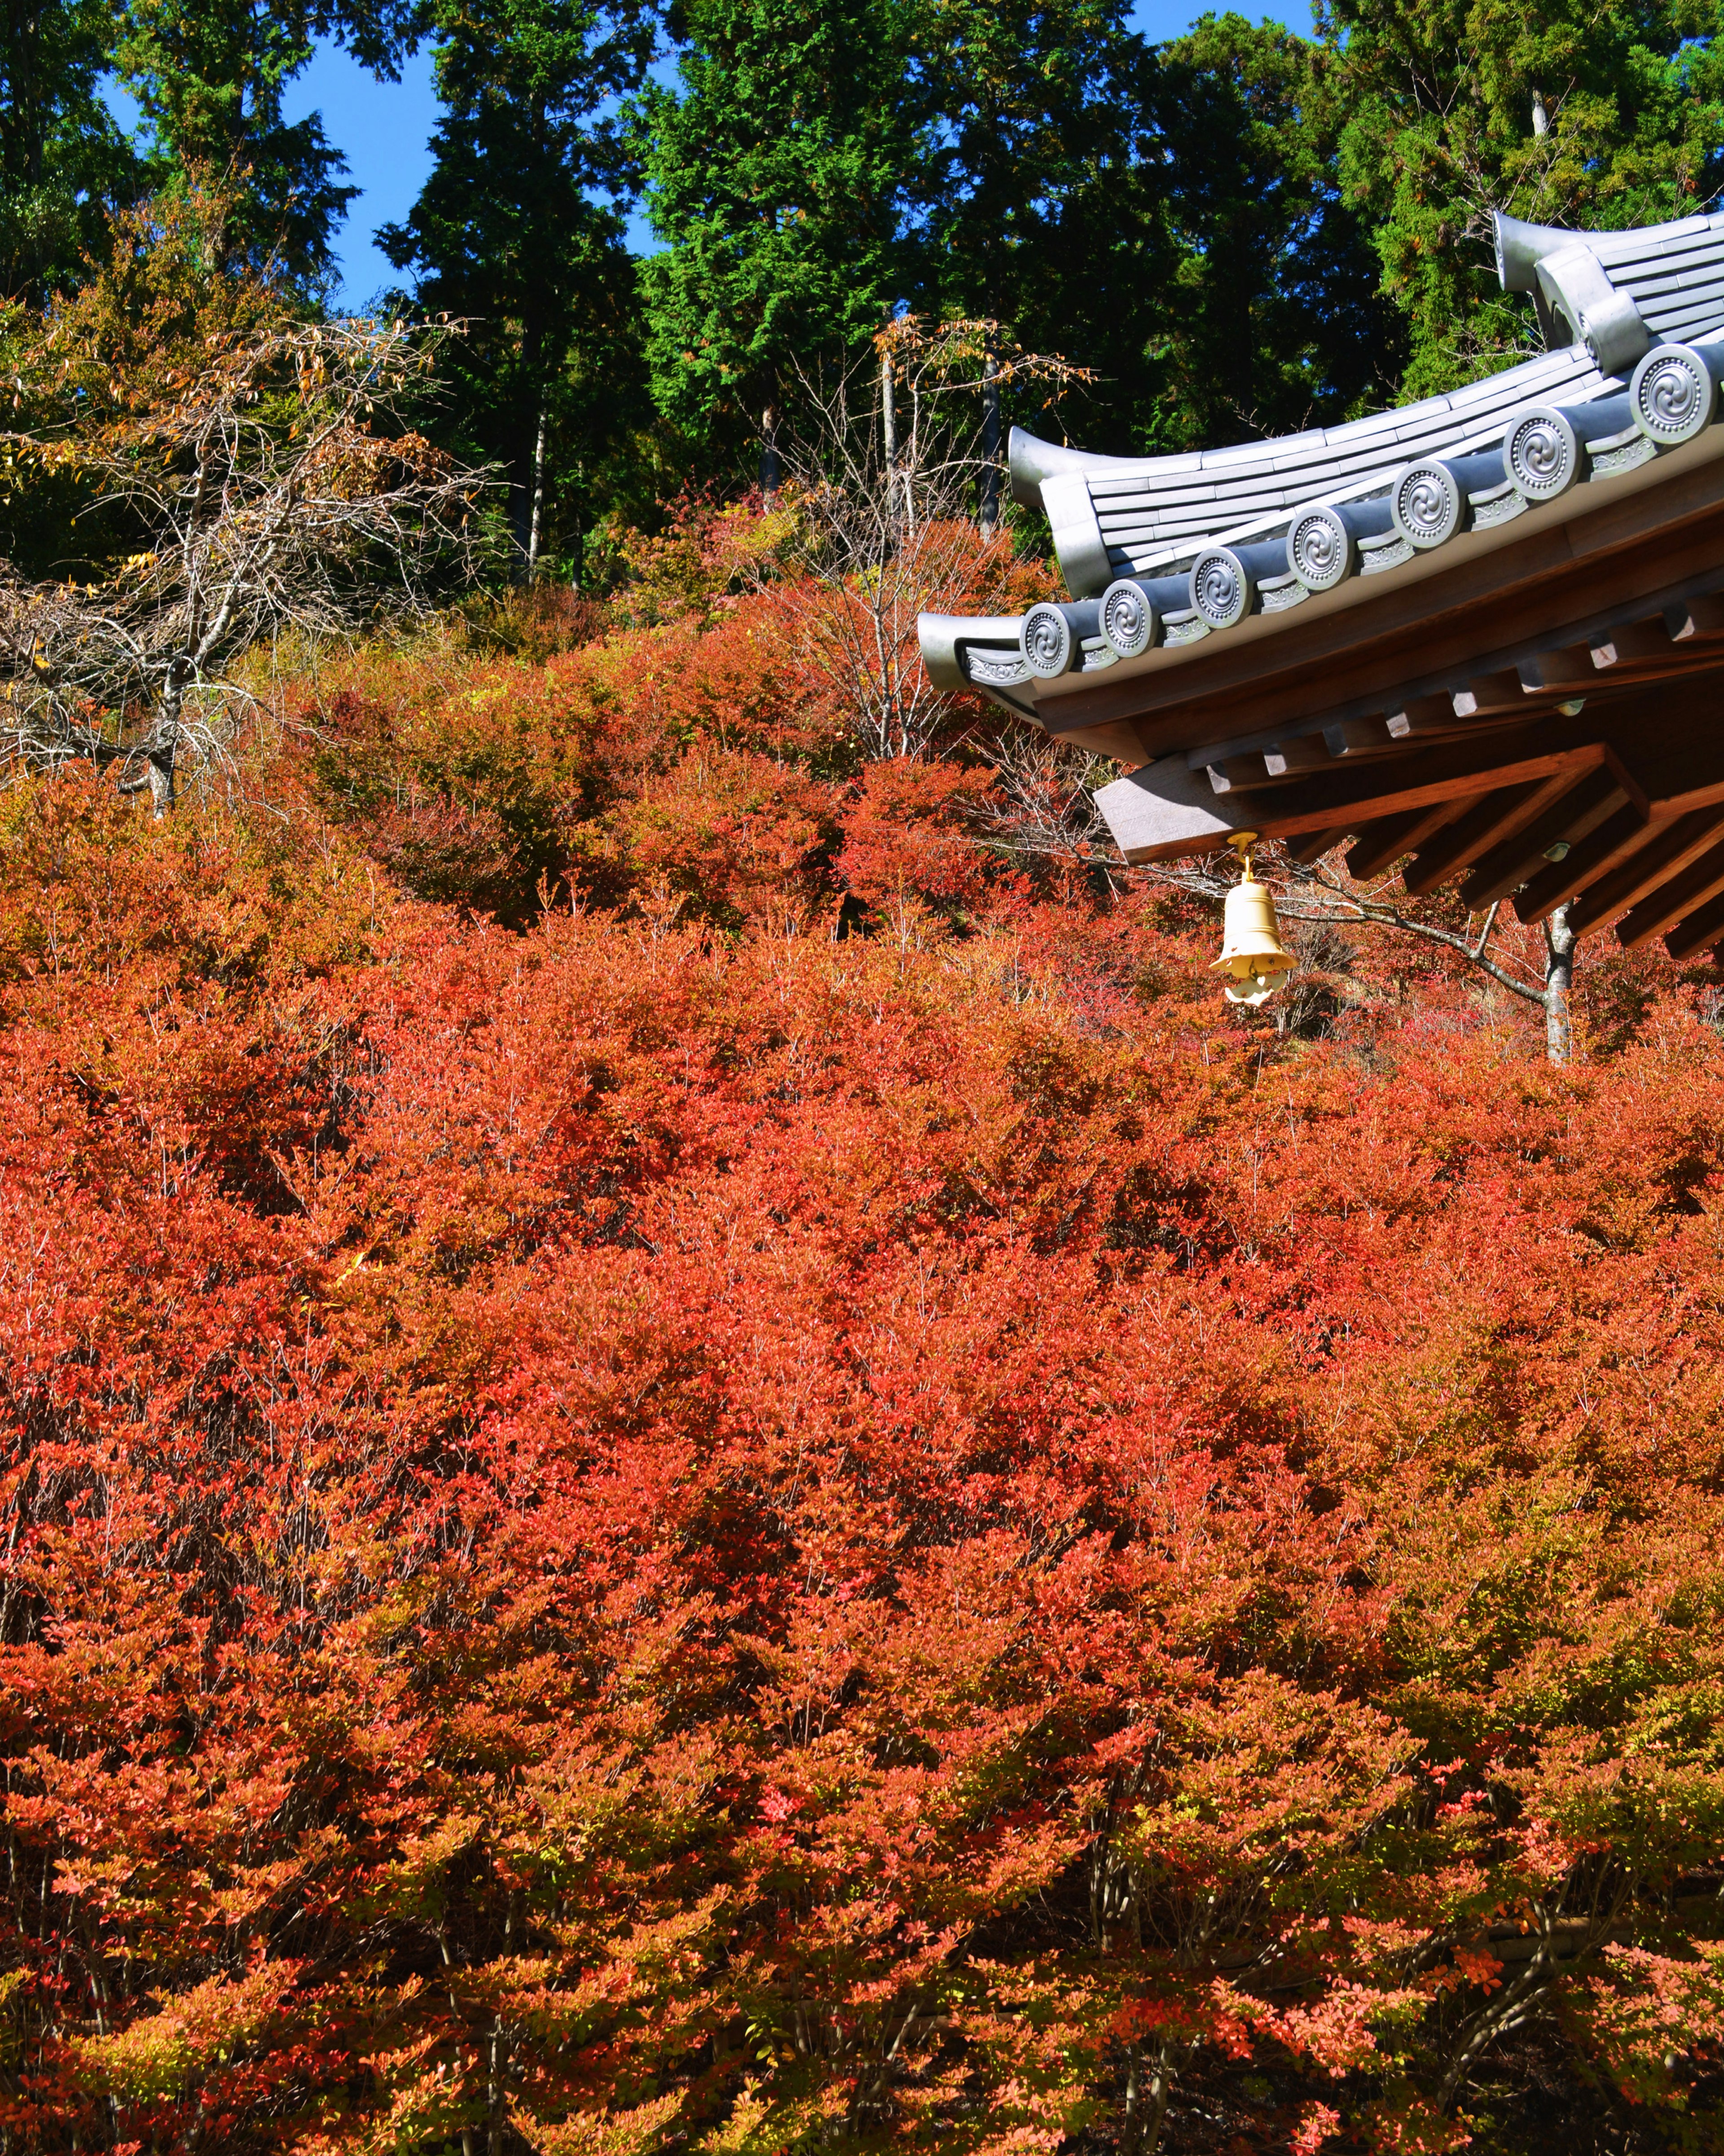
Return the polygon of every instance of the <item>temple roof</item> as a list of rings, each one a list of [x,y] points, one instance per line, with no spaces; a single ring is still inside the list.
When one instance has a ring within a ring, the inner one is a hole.
[[[1464,896],[1480,906],[1513,891],[1526,919],[1584,893],[1575,917],[1596,928],[1630,858],[1651,869],[1670,824],[1688,820],[1665,884],[1691,895],[1708,880],[1694,868],[1718,841],[1717,878],[1677,921],[1672,949],[1723,937],[1724,805],[1724,213],[1619,234],[1580,234],[1497,218],[1498,271],[1506,288],[1530,291],[1553,349],[1452,393],[1326,429],[1195,454],[1136,459],[1092,456],[1013,431],[1010,455],[1013,495],[1046,510],[1071,599],[1009,617],[922,616],[922,652],[936,683],[977,689],[1060,737],[1139,767],[1096,797],[1128,860],[1208,850],[1242,828],[1286,838],[1309,857],[1352,834],[1355,873],[1374,873],[1412,853],[1412,889],[1465,874]],[[1626,941],[1645,941],[1644,901],[1665,885],[1621,900]]]

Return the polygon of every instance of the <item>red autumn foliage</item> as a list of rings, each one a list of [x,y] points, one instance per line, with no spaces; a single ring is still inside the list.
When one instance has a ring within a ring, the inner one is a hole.
[[[634,631],[548,662],[377,658],[305,692],[267,778],[270,808],[152,824],[77,780],[7,795],[0,890],[6,1820],[0,2132],[27,2150],[992,2151],[1704,2148],[1723,2098],[1724,1052],[1691,984],[1664,983],[1617,1054],[1552,1072],[1528,1029],[1434,973],[1419,1028],[1384,982],[1329,1040],[1280,1044],[1218,1010],[1201,973],[1213,923],[1020,871],[972,836],[982,778],[952,766],[845,766],[742,700],[737,606],[710,630]]]

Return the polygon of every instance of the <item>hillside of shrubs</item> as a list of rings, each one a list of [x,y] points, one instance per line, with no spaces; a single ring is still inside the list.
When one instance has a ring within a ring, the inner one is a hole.
[[[1294,1004],[1233,1013],[1213,989],[1216,908],[1187,888],[1020,834],[1035,772],[1001,721],[955,703],[925,754],[869,762],[810,639],[818,588],[733,576],[707,532],[654,597],[460,608],[414,637],[285,663],[230,758],[162,819],[78,763],[0,793],[0,1407],[3,1452],[0,2148],[317,2156],[910,2156],[1706,2152],[1724,2134],[1724,1070],[1716,975],[1583,947],[1571,1066],[1542,1060],[1541,1022],[1450,954],[1390,936],[1307,929]],[[974,603],[1021,602],[1042,572],[974,543]]]

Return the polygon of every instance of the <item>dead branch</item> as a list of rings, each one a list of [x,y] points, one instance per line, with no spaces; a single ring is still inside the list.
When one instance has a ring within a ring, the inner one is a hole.
[[[438,337],[398,321],[290,320],[260,288],[238,293],[221,323],[141,341],[131,322],[101,312],[95,295],[44,323],[27,391],[45,418],[0,438],[23,485],[36,475],[69,476],[85,492],[84,518],[127,543],[83,578],[31,583],[0,564],[0,771],[57,767],[74,757],[116,768],[122,790],[149,790],[158,814],[172,806],[186,763],[202,768],[220,755],[251,700],[233,666],[258,640],[290,630],[327,636],[425,613],[440,588],[469,578],[486,531],[481,512],[489,475],[459,468],[396,415],[429,384]]]

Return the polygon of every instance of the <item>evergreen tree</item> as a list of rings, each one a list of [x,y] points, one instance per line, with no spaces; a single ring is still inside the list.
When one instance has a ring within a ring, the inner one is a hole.
[[[901,0],[687,0],[675,23],[685,40],[678,94],[653,85],[639,107],[649,218],[668,248],[641,265],[652,387],[659,409],[715,467],[739,467],[752,443],[761,445],[762,477],[771,485],[777,420],[801,374],[854,357],[906,290],[907,268],[901,238],[904,204],[922,151],[905,85],[911,19]]]
[[[259,8],[254,0],[128,0],[114,52],[118,74],[136,100],[153,140],[151,182],[163,187],[190,171],[247,175],[246,193],[230,231],[231,240],[259,256],[278,250],[289,270],[309,281],[323,278],[331,268],[331,238],[356,190],[339,184],[346,162],[327,140],[317,115],[290,125],[283,116],[284,90],[312,55],[312,26],[302,8]]]
[[[1131,30],[1119,0],[964,0],[931,10],[916,69],[931,131],[942,146],[930,171],[922,228],[927,286],[943,311],[1003,318],[1026,345],[1062,352],[1099,377],[1061,415],[1085,445],[1121,453],[1190,449],[1345,417],[1393,369],[1400,341],[1374,295],[1375,266],[1359,224],[1339,195],[1334,124],[1309,42],[1235,14],[1203,18],[1187,37],[1152,48]]]
[[[111,14],[103,0],[0,0],[0,297],[38,301],[73,271],[82,252],[94,243],[105,206],[135,193],[138,182],[132,153],[100,99],[99,85],[111,38]]]
[[[1275,23],[1256,24],[1232,13],[1202,18],[1188,34],[1158,49],[1147,70],[1144,105],[1163,190],[1156,208],[1169,256],[1161,285],[1133,315],[1143,341],[1149,410],[1141,416],[1141,440],[1188,448],[1339,421],[1392,395],[1404,349],[1398,320],[1376,295],[1376,264],[1366,231],[1341,197],[1333,115],[1312,45]]]
[[[1130,198],[1142,138],[1142,42],[1126,26],[1129,0],[924,0],[917,18],[911,80],[934,147],[921,177],[921,222],[927,278],[947,311],[1010,321],[1026,345],[1055,341],[1070,319],[1070,304],[1094,259],[1074,264],[1061,246],[1062,227],[1112,199],[1111,223],[1122,232],[1142,208]]]
[[[422,32],[422,0],[115,0],[110,64],[140,107],[151,139],[146,178],[152,190],[185,185],[187,176],[244,179],[228,228],[229,243],[256,261],[274,256],[290,275],[310,285],[326,280],[333,265],[331,239],[357,190],[340,184],[346,162],[329,141],[318,114],[290,124],[284,117],[285,91],[310,59],[318,37],[336,37],[378,75],[391,80]]]
[[[1532,14],[1516,0],[1319,0],[1329,84],[1341,116],[1341,170],[1348,198],[1370,222],[1385,290],[1407,320],[1412,353],[1403,389],[1408,397],[1428,394],[1522,357],[1537,335],[1529,304],[1498,291],[1491,249],[1491,211],[1499,208],[1538,223],[1612,228],[1680,216],[1710,202],[1724,172],[1724,81],[1715,41],[1721,13],[1715,0],[1639,0],[1601,10],[1584,0],[1550,0]]]
[[[1062,352],[1117,383],[1121,310],[1131,311],[1131,271],[1161,253],[1145,213],[1146,177],[1139,158],[1142,42],[1126,26],[1128,0],[919,0],[911,83],[931,150],[921,177],[918,224],[925,294],[939,313],[1001,321],[1025,348]],[[996,473],[1005,424],[997,387],[983,379],[983,447]],[[980,508],[984,529],[997,513],[998,475],[985,480]]]
[[[435,69],[445,112],[433,137],[434,169],[407,222],[378,235],[392,261],[416,273],[422,304],[469,320],[470,331],[453,364],[462,448],[500,463],[508,475],[519,557],[530,574],[557,536],[578,572],[582,528],[604,484],[597,468],[623,455],[632,424],[644,413],[634,315],[634,271],[614,200],[630,181],[627,147],[613,115],[616,99],[638,86],[652,52],[655,24],[644,7],[583,5],[582,0],[481,0],[447,7],[439,18]]]

